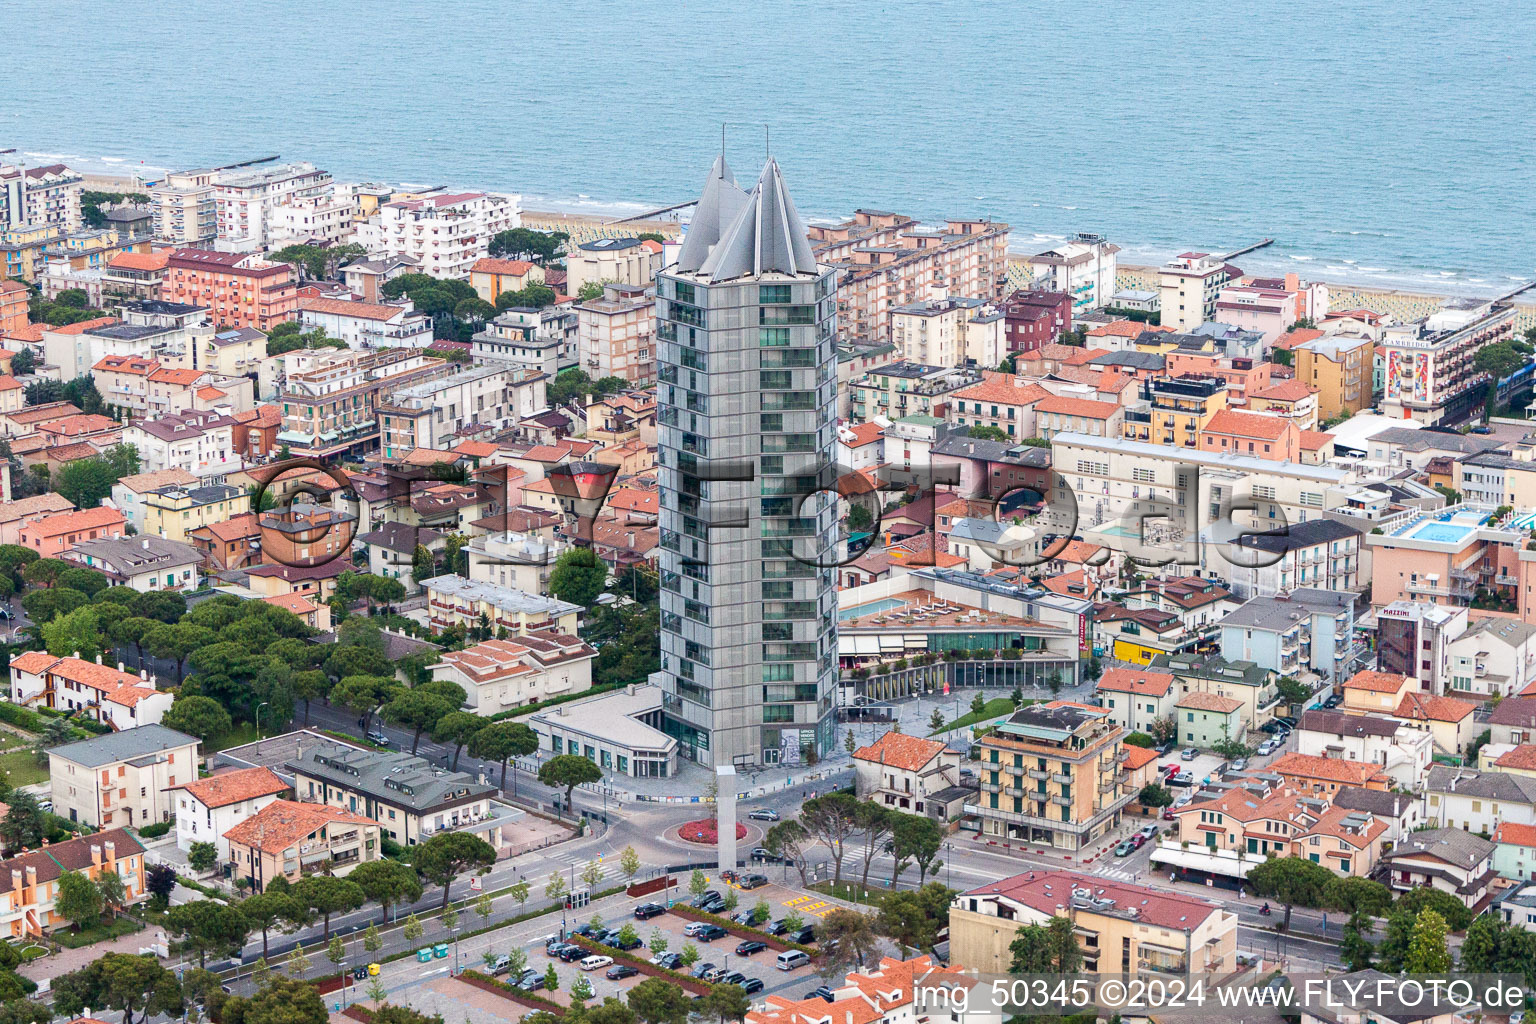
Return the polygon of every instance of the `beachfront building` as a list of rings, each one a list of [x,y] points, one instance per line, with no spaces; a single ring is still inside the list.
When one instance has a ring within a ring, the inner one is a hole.
[[[801,762],[805,751],[819,759],[837,742],[834,700],[838,651],[835,589],[830,554],[837,542],[837,501],[823,494],[805,503],[794,496],[799,475],[831,460],[836,436],[838,270],[818,262],[776,162],[769,158],[750,193],[740,189],[721,157],[712,168],[676,264],[657,276],[658,408],[662,670],[651,677],[664,690],[664,727],[690,759],[717,766]],[[872,267],[861,289],[880,276]]]
[[[1071,311],[1075,316],[1108,305],[1115,290],[1118,246],[1109,243],[1102,235],[1078,233],[1066,242],[1031,257],[1026,261],[1036,288],[1066,294],[1071,297]]]
[[[1221,289],[1217,296],[1215,321],[1262,334],[1264,347],[1270,346],[1300,320],[1320,321],[1328,310],[1328,286],[1320,282],[1302,282],[1297,274],[1289,273],[1280,278],[1249,278],[1238,284],[1231,284]]]
[[[808,230],[813,258],[839,271],[838,312],[842,338],[858,341],[890,341],[889,309],[926,299],[936,286],[951,296],[991,300],[999,298],[1007,282],[1008,225],[984,219],[949,219],[942,228],[923,226],[905,215],[873,210],[857,210],[849,220],[833,225],[812,225]]]
[[[292,162],[231,171],[220,174],[212,185],[217,233],[216,247],[219,251],[249,253],[269,247],[269,235],[275,226],[290,227],[288,219],[273,224],[274,210],[281,205],[329,196],[333,188],[332,175],[307,162]],[[292,241],[309,241],[308,236],[300,238],[272,238],[270,248],[278,249]]]
[[[1390,417],[1409,418],[1428,426],[1458,421],[1484,400],[1486,375],[1475,368],[1473,360],[1477,350],[1513,337],[1516,310],[1512,303],[1470,298],[1450,299],[1439,311],[1413,323],[1387,326],[1376,346],[1377,357],[1386,370],[1380,412]]]
[[[471,192],[432,195],[383,203],[375,215],[357,225],[357,239],[372,255],[405,256],[415,260],[421,273],[440,278],[469,279],[474,263],[489,255],[489,241],[495,234],[521,226],[520,197]]]
[[[1242,272],[1219,256],[1201,252],[1187,252],[1175,257],[1158,270],[1162,326],[1178,332],[1189,332],[1215,317],[1218,297],[1225,285],[1242,277]]]
[[[81,226],[81,198],[84,188],[84,176],[60,163],[35,167],[0,164],[0,230],[23,226],[43,229],[57,233],[72,232]]]
[[[518,292],[531,285],[545,283],[544,269],[537,264],[523,260],[484,257],[478,260],[471,266],[470,283],[478,297],[487,302],[495,304],[498,297],[507,292]]]
[[[616,284],[649,288],[662,265],[662,244],[651,239],[603,237],[578,244],[566,254],[566,281],[562,289],[567,295],[577,296],[586,284]]]

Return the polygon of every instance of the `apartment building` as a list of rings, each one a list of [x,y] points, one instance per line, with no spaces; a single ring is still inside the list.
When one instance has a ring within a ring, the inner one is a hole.
[[[157,488],[172,485],[188,485],[197,483],[197,479],[192,473],[178,469],[147,473],[141,473],[119,478],[113,485],[111,495],[113,504],[124,514],[127,523],[132,525],[135,532],[142,533],[143,515],[143,495]]]
[[[1346,521],[1341,517],[1337,519],[1311,519],[1269,532],[1244,535],[1234,542],[1244,555],[1231,564],[1225,576],[1234,593],[1244,599],[1303,588],[1319,588],[1332,591],[1360,591],[1368,577],[1362,567],[1363,534],[1371,527],[1369,521]]]
[[[510,531],[498,531],[472,537],[467,547],[469,579],[536,594],[548,593],[548,580],[559,557],[569,547],[564,541],[547,539],[533,534]]]
[[[120,251],[111,256],[102,272],[100,286],[103,296],[113,296],[140,299],[156,299],[160,295],[169,257],[166,252],[152,252]]]
[[[1109,711],[1109,721],[1131,732],[1150,733],[1154,722],[1171,717],[1174,703],[1180,695],[1175,687],[1173,674],[1142,669],[1111,668],[1103,672],[1096,685],[1097,702]]]
[[[50,793],[56,814],[97,828],[108,829],[168,821],[175,808],[170,788],[198,777],[201,740],[152,723],[49,748]]]
[[[902,361],[881,366],[849,384],[850,410],[855,421],[869,421],[879,415],[894,421],[912,415],[924,415],[945,419],[958,391],[979,384],[988,378],[978,371],[910,363]]]
[[[74,231],[81,226],[80,200],[85,187],[83,175],[62,164],[53,164],[31,168],[18,164],[0,165],[0,230],[24,226],[62,232]]]
[[[468,280],[474,263],[489,255],[489,241],[495,234],[521,226],[519,197],[474,192],[426,196],[383,203],[375,215],[357,225],[357,239],[372,255],[405,256],[415,260],[421,273],[440,278]]]
[[[1512,303],[1470,298],[1450,299],[1439,311],[1413,323],[1385,327],[1374,351],[1386,370],[1380,406],[1383,415],[1412,419],[1427,426],[1457,421],[1484,399],[1486,375],[1476,369],[1472,360],[1479,349],[1514,336],[1515,309]]]
[[[294,244],[332,246],[348,239],[353,230],[358,206],[351,186],[333,186],[320,194],[286,199],[271,208],[266,217],[266,246],[272,252]]]
[[[1121,247],[1109,243],[1101,234],[1077,233],[1066,242],[1031,257],[1026,261],[1036,288],[1071,295],[1071,311],[1075,316],[1110,304],[1116,289],[1117,255]]]
[[[97,884],[109,873],[119,877],[126,906],[137,903],[145,897],[144,848],[125,828],[115,828],[104,832],[75,838],[51,845],[44,839],[42,849],[30,850],[0,861],[0,928],[20,944],[31,943],[60,928],[67,929],[77,923],[59,914],[57,904],[60,894],[59,880],[65,872],[74,872]],[[103,1024],[95,1018],[78,1017],[72,1024]]]
[[[1370,335],[1327,334],[1291,348],[1296,381],[1316,389],[1317,415],[1323,421],[1358,412],[1372,405],[1374,401],[1373,370],[1376,346]]]
[[[499,296],[507,292],[517,292],[533,284],[543,284],[545,280],[544,268],[526,260],[504,259],[487,257],[478,260],[472,265],[469,280],[478,297],[487,302],[495,304]]]
[[[646,384],[655,378],[655,309],[654,290],[646,284],[604,284],[602,297],[577,304],[579,367],[595,380],[610,376],[622,378],[635,384]]]
[[[1272,786],[1262,780],[1237,779],[1232,789],[1203,791],[1193,802],[1174,812],[1177,823],[1165,840],[1193,848],[1207,860],[1195,863],[1221,873],[1222,854],[1235,855],[1238,878],[1253,864],[1272,856],[1300,857],[1321,865],[1344,877],[1369,877],[1380,858],[1388,823],[1369,812],[1335,806],[1330,797],[1298,791],[1286,785]],[[1164,845],[1158,854],[1178,856]]]
[[[549,311],[526,307],[509,307],[484,325],[484,329],[474,334],[471,340],[471,355],[476,362],[492,361],[517,364],[532,373],[541,373],[552,379],[562,367],[561,358],[565,340],[561,318],[547,316]],[[577,320],[579,345],[579,314],[571,313],[571,317]]]
[[[360,814],[314,802],[299,802],[275,799],[222,834],[233,879],[246,879],[254,892],[261,892],[279,875],[291,882],[298,882],[308,873],[343,876],[358,865],[381,858],[380,825]]]
[[[1405,518],[1380,533],[1373,532],[1364,538],[1371,555],[1372,605],[1382,606],[1401,601],[1425,602],[1455,608],[1468,606],[1479,589],[1495,590],[1511,596],[1525,592],[1521,585],[1524,531],[1503,528],[1490,521],[1487,506],[1462,505]]]
[[[347,289],[358,296],[366,303],[378,303],[384,301],[383,287],[387,282],[405,274],[419,272],[419,266],[413,258],[402,256],[392,256],[373,259],[354,260],[340,269],[340,276]]]
[[[1140,384],[1140,397],[1126,408],[1123,426],[1126,439],[1148,441],[1164,447],[1174,446],[1190,449],[1200,448],[1199,437],[1216,415],[1228,408],[1229,392],[1225,382],[1217,377],[1151,377]]]
[[[289,792],[291,786],[268,767],[251,767],[217,774],[179,784],[173,798],[176,802],[176,839],[178,848],[188,852],[196,842],[210,842],[216,845],[220,864],[230,861],[229,843],[224,834]]]
[[[306,330],[321,329],[328,336],[345,341],[350,348],[427,348],[433,343],[432,319],[414,312],[411,302],[379,304],[315,297],[305,297],[298,300],[296,318]]]
[[[1257,729],[1279,712],[1280,697],[1274,682],[1274,674],[1250,661],[1229,660],[1218,654],[1185,652],[1159,656],[1151,665],[1154,670],[1173,674],[1180,699],[1191,693],[1204,693],[1240,701],[1239,717],[1246,729]]]
[[[1432,761],[1433,741],[1430,732],[1408,727],[1405,723],[1382,715],[1361,715],[1313,708],[1302,712],[1297,729],[1297,753],[1308,756],[1379,765],[1394,787],[1409,793],[1417,790]]]
[[[967,365],[988,368],[997,366],[1008,353],[1005,330],[1005,315],[992,301],[954,296],[943,296],[895,307],[890,311],[891,340],[895,347],[895,358],[902,361],[944,367]]]
[[[198,569],[202,560],[200,552],[190,545],[150,536],[133,536],[82,541],[60,555],[63,560],[84,565],[102,573],[113,585],[130,587],[141,592],[168,590],[192,592],[198,589]]]
[[[1405,836],[1382,860],[1387,869],[1387,882],[1394,889],[1402,892],[1425,886],[1451,894],[1469,908],[1480,906],[1498,876],[1491,863],[1497,846],[1463,829],[1446,827],[1417,831]]]
[[[1109,439],[1121,438],[1124,428],[1124,407],[1118,403],[1063,396],[1050,395],[1034,405],[1036,431],[1023,436],[1037,436],[1048,440],[1060,433],[1083,434]]]
[[[552,629],[572,635],[578,631],[582,608],[578,605],[493,584],[474,582],[452,574],[421,581],[427,591],[431,625],[437,630],[456,625],[466,628],[480,627],[484,618],[495,631],[504,626],[513,637],[542,630]]]
[[[206,306],[214,322],[222,327],[250,327],[266,332],[277,324],[293,318],[297,306],[296,273],[292,265],[265,261],[258,255],[184,248],[170,253],[160,295],[163,300]]]
[[[245,461],[234,451],[233,437],[234,417],[202,409],[181,413],[168,413],[151,420],[133,420],[123,432],[124,442],[136,445],[142,471],[182,470],[200,480],[218,482],[227,474],[242,469]]]
[[[254,376],[258,371],[260,363],[266,356],[266,334],[251,328],[237,328],[216,332],[205,338],[202,344],[193,347],[193,368],[227,377]]]
[[[93,663],[77,657],[56,658],[42,651],[30,651],[17,655],[11,662],[11,700],[22,705],[33,705],[73,714],[121,729],[157,724],[170,706],[173,694],[155,690],[155,683],[144,674],[136,675],[123,671],[122,662],[115,671],[99,659]]]
[[[376,406],[384,393],[456,373],[456,365],[413,349],[382,349],[373,351],[319,350],[285,353],[283,377],[276,400],[282,409],[283,423],[276,440],[289,446],[293,454],[328,459],[367,454],[377,450],[382,431]]]
[[[1038,406],[1054,397],[1037,383],[1027,378],[994,371],[982,371],[980,381],[948,392],[944,403],[949,421],[959,427],[989,426],[999,429],[1020,440],[1038,435]],[[910,397],[915,400],[923,396],[902,390],[901,385],[912,378],[897,375],[903,372],[903,367],[888,367],[871,376],[888,375],[897,385],[894,396],[888,393],[879,397],[889,402],[894,398],[894,405],[876,405],[877,413],[883,413],[886,408],[905,409],[903,402]],[[855,395],[855,409],[864,404],[863,395]]]
[[[423,758],[401,752],[363,750],[343,743],[327,742],[310,747],[283,765],[293,775],[295,795],[307,805],[317,804],[361,816],[378,825],[383,835],[406,847],[440,833],[463,832],[478,836],[497,848],[502,847],[502,826],[522,816],[522,812],[508,812],[493,799],[497,788],[476,782],[470,774],[442,769]]]
[[[1515,620],[1498,617],[1487,617],[1472,622],[1464,632],[1449,642],[1445,652],[1449,661],[1448,689],[1458,693],[1508,697],[1523,693],[1536,679],[1536,626]]]
[[[1293,421],[1283,417],[1223,409],[1210,418],[1198,435],[1198,442],[1202,450],[1215,453],[1229,451],[1250,457],[1277,462],[1300,462],[1300,431]]]
[[[123,535],[126,519],[119,510],[105,506],[85,510],[58,512],[24,521],[17,531],[15,543],[32,549],[44,558],[55,558],[81,541],[105,537],[114,537]]]
[[[943,228],[925,228],[906,216],[881,211],[859,210],[847,221],[831,226],[813,225],[807,228],[814,258],[837,269],[840,275],[838,315],[843,337],[856,340],[890,341],[889,310],[924,299],[933,287],[943,288],[948,295],[991,300],[1000,296],[1006,284],[1008,225],[982,219],[948,220]]]
[[[516,367],[494,364],[461,370],[451,375],[395,388],[380,395],[375,412],[381,425],[381,447],[386,460],[402,458],[415,448],[444,450],[471,435],[501,431],[546,408],[545,388],[548,378]]]
[[[1252,662],[1265,669],[1286,676],[1309,670],[1334,683],[1352,676],[1369,654],[1364,644],[1355,639],[1354,626],[1356,595],[1346,590],[1324,589],[1320,580],[1317,585],[1285,588],[1273,597],[1255,593],[1244,605],[1223,617],[1219,623],[1221,654],[1230,660]]]
[[[1229,973],[1236,965],[1238,916],[1214,901],[1078,872],[1036,869],[988,883],[957,895],[949,910],[951,962],[983,974],[1008,974],[1012,961],[1011,945],[1025,925],[1048,925],[1055,916],[1070,920],[1083,957],[1083,975],[1125,975],[1148,969],[1174,974]]]
[[[1187,252],[1175,257],[1159,269],[1161,325],[1179,332],[1190,332],[1209,320],[1216,319],[1217,300],[1221,292],[1230,282],[1241,278],[1243,272],[1220,257],[1202,252]]]
[[[282,204],[328,196],[332,186],[331,175],[306,161],[222,172],[212,183],[217,237],[214,247],[221,251],[248,253],[267,248],[280,248],[279,244],[268,244],[279,240],[269,238],[274,208]]]
[[[663,245],[651,239],[603,237],[575,245],[566,254],[567,278],[562,290],[569,295],[578,295],[585,285],[614,283],[644,289],[652,286],[656,273],[662,269]]]
[[[170,173],[149,191],[154,221],[154,237],[161,242],[193,248],[207,248],[215,242],[219,233],[219,223],[216,186],[220,173],[216,168]]]
[[[978,742],[982,777],[979,804],[965,808],[979,817],[983,836],[1073,851],[1086,846],[1120,823],[1123,808],[1137,796],[1130,791],[1120,743],[1127,731],[1112,722],[1107,709],[1059,701],[1021,708]]]
[[[488,718],[500,712],[554,698],[579,694],[591,688],[591,667],[598,651],[575,636],[552,630],[528,632],[516,638],[488,640],[465,649],[444,654],[440,662],[429,667],[435,680],[447,680],[463,687],[468,695],[467,705]]]
[[[250,511],[250,493],[244,489],[223,484],[171,485],[158,488],[143,495],[143,532],[181,543],[190,543],[190,534],[196,529],[225,521]]]
[[[1262,334],[1265,347],[1271,345],[1300,320],[1321,321],[1329,309],[1329,294],[1327,284],[1303,282],[1295,273],[1289,273],[1280,278],[1248,278],[1237,284],[1229,284],[1218,292],[1214,320]]]
[[[961,755],[941,741],[889,732],[853,752],[857,799],[906,813],[923,814],[946,825],[950,818],[950,808],[955,800],[975,797],[974,791],[960,788]]]

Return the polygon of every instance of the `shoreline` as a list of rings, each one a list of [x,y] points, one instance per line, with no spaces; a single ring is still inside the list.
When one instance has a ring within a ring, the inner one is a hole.
[[[1503,274],[1507,281],[1495,283],[1484,278],[1467,279],[1458,272],[1428,270],[1396,272],[1361,267],[1359,273],[1341,272],[1332,264],[1326,264],[1314,274],[1302,274],[1309,259],[1265,257],[1262,250],[1236,261],[1255,276],[1280,276],[1289,271],[1329,285],[1332,309],[1367,305],[1409,320],[1427,314],[1451,297],[1490,297],[1502,294],[1522,279]],[[608,234],[614,223],[651,207],[631,200],[601,200],[583,195],[574,200],[514,193],[522,196],[524,222],[574,228],[579,238],[588,239]],[[143,178],[127,168],[140,166],[158,172],[162,168],[130,164],[126,158],[74,161],[86,179],[86,186],[119,190],[138,187]],[[1144,286],[1149,277],[1154,278],[1158,264],[1145,261],[1159,256],[1159,247],[1122,243],[1122,253],[1131,253],[1133,261],[1120,263],[1118,288]],[[1027,233],[1015,227],[1008,251],[1009,266],[1020,266],[1030,256],[1066,238],[1029,232],[1029,244],[1019,239]],[[684,222],[671,216],[627,223],[625,230],[670,232],[680,230]],[[1523,325],[1536,324],[1536,290],[1528,301],[1517,301]],[[810,223],[836,223],[838,218],[806,215]],[[1172,256],[1182,249],[1173,245],[1163,255]]]

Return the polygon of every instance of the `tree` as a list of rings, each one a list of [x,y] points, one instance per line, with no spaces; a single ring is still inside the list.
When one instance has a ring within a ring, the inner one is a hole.
[[[88,1007],[94,1010],[113,1010],[122,1012],[122,1024],[143,1024],[157,1014],[178,1015],[182,1009],[182,991],[174,974],[160,965],[154,956],[108,952],[78,970],[53,979],[54,1011],[68,1017],[79,1017]]]
[[[1167,716],[1152,720],[1149,726],[1149,730],[1159,744],[1173,742],[1177,736],[1177,724],[1171,716]]]
[[[463,747],[485,726],[485,719],[474,713],[463,711],[451,711],[440,718],[432,729],[431,737],[434,742],[454,745],[454,752],[451,769],[456,770]]]
[[[1148,749],[1152,748],[1156,746],[1156,741],[1151,735],[1141,732],[1133,732],[1126,735],[1122,740],[1122,744]]]
[[[1351,972],[1367,970],[1372,966],[1375,949],[1372,943],[1366,938],[1355,917],[1352,917],[1343,930],[1343,935],[1340,947],[1340,956]]]
[[[121,471],[121,466],[105,456],[77,459],[67,463],[52,476],[52,484],[55,491],[82,509],[98,507],[103,499],[110,496],[113,484],[122,476],[137,472],[138,457],[135,451],[131,460],[134,468],[125,473]],[[131,450],[132,445],[124,447]]]
[[[859,832],[861,802],[848,793],[834,792],[803,802],[799,818],[807,833],[825,845],[832,854],[834,865],[834,884],[840,884],[846,842]]]
[[[1053,917],[1047,925],[1029,925],[1019,929],[1010,947],[1012,957],[1010,971],[1017,973],[1052,974],[1075,974],[1081,969],[1081,952],[1072,930],[1072,924],[1067,918]]]
[[[585,882],[589,888],[596,886],[603,876],[603,866],[595,859],[588,862],[579,876],[583,882]]]
[[[1174,799],[1171,793],[1162,784],[1153,782],[1143,787],[1138,797],[1138,802],[1143,806],[1149,808],[1162,808],[1171,805]]]
[[[602,772],[590,758],[572,754],[563,754],[551,758],[540,765],[537,777],[545,786],[565,788],[564,809],[573,809],[572,794],[575,786],[594,783],[602,779]]]
[[[558,599],[591,608],[604,590],[608,570],[591,548],[582,547],[569,549],[559,556],[549,578],[547,589],[550,594]]]
[[[275,891],[257,893],[240,902],[239,909],[253,928],[260,931],[262,939],[262,958],[269,957],[269,932],[284,922],[296,925],[306,917],[306,909],[290,895]]]
[[[679,952],[681,961],[685,966],[690,968],[698,961],[700,954],[696,946],[692,942],[684,944],[683,948]]]
[[[805,848],[810,845],[812,837],[806,827],[796,820],[787,820],[772,826],[765,835],[764,845],[771,853],[792,863],[799,871],[802,887],[808,884],[804,854]]]
[[[106,577],[96,570],[83,567],[65,569],[58,577],[56,585],[79,591],[92,598],[110,586]]]
[[[557,990],[559,986],[559,977],[552,962],[547,966],[544,978],[544,986],[546,990],[553,992]]]
[[[1311,689],[1305,684],[1293,677],[1285,676],[1278,680],[1276,686],[1278,695],[1289,705],[1293,707],[1304,704],[1311,695]]]
[[[489,254],[494,257],[506,256],[541,264],[557,259],[562,247],[570,240],[566,232],[541,232],[526,228],[515,228],[499,232],[492,236],[489,242]]]
[[[915,891],[895,891],[882,896],[876,918],[876,931],[894,942],[902,959],[907,959],[908,950],[923,950],[931,948],[937,940],[938,922],[928,915],[925,900]]]
[[[338,935],[331,938],[327,948],[327,958],[333,965],[340,967],[346,958],[346,949],[342,938]]]
[[[696,1012],[703,1018],[715,1018],[722,1024],[728,1021],[740,1021],[751,1008],[750,998],[738,984],[716,984],[710,986],[708,993],[695,1005]]]
[[[552,871],[546,882],[545,891],[546,898],[553,902],[558,900],[565,894],[567,887],[566,879],[557,871]]]
[[[1397,899],[1396,908],[1416,917],[1427,909],[1438,913],[1451,931],[1462,931],[1470,925],[1472,918],[1470,910],[1457,898],[1449,893],[1426,886],[1412,888]]]
[[[525,880],[521,880],[508,888],[507,894],[518,903],[520,912],[525,905],[529,897],[530,891],[530,884]]]
[[[0,825],[0,837],[8,849],[35,848],[39,847],[46,832],[46,825],[37,798],[29,793],[14,790],[8,797],[9,809]]]
[[[394,679],[373,675],[349,675],[340,678],[339,682],[331,689],[330,696],[332,704],[338,704],[363,717],[362,729],[366,730],[373,713],[393,697],[400,688]],[[342,648],[334,658],[344,651],[358,651],[358,648]],[[358,652],[363,656],[370,652]]]
[[[228,734],[233,727],[231,717],[223,705],[209,697],[180,695],[165,713],[161,722],[167,727],[198,737],[207,743]]]
[[[857,827],[863,842],[861,885],[867,888],[869,874],[873,860],[884,848],[892,837],[897,817],[907,817],[873,802],[860,802]]]
[[[584,400],[586,395],[594,392],[594,383],[588,374],[581,370],[572,368],[562,371],[547,385],[546,397],[551,406],[564,404],[579,399]]]
[[[285,969],[291,977],[298,979],[303,977],[311,970],[312,964],[303,951],[302,945],[296,945],[285,964]]]
[[[1293,906],[1321,907],[1326,886],[1336,877],[1331,870],[1311,861],[1292,856],[1269,859],[1257,865],[1248,873],[1248,881],[1255,895],[1282,903],[1286,911],[1280,930],[1288,930]]]
[[[177,882],[175,869],[164,863],[145,866],[145,888],[152,898],[151,903],[159,909],[164,909]],[[13,794],[12,811],[15,807],[14,799],[17,794]]]
[[[275,978],[264,988],[249,997],[233,996],[224,1004],[222,1024],[327,1024],[329,1017],[324,1001],[315,986],[296,978]]]
[[[96,611],[88,605],[76,608],[66,613],[56,615],[52,620],[41,624],[41,633],[49,654],[55,657],[66,657],[77,655],[87,660],[91,660],[106,653],[107,642],[98,629]],[[69,589],[52,590],[52,594],[78,593]]]
[[[919,887],[925,883],[926,875],[941,865],[937,858],[944,842],[944,832],[937,822],[925,816],[918,815],[898,814],[893,826],[891,850],[895,863],[893,870],[893,884],[909,861],[919,869]]]
[[[978,425],[969,427],[968,434],[971,439],[979,439],[1006,443],[1012,440],[1005,430],[995,426]]]
[[[880,945],[880,936],[876,928],[876,916],[842,908],[837,908],[825,915],[818,929],[818,936],[822,953],[817,962],[817,971],[824,978],[841,977],[854,968],[877,959]]]
[[[416,754],[422,733],[433,728],[443,717],[456,709],[456,704],[439,695],[416,688],[401,692],[383,707],[382,713],[384,718],[393,724],[413,730],[411,753]]]
[[[1238,739],[1232,738],[1226,738],[1211,745],[1212,751],[1222,757],[1230,760],[1248,757],[1253,753],[1253,749]]]
[[[196,900],[170,908],[166,915],[166,928],[181,937],[180,950],[197,953],[200,968],[205,967],[208,953],[218,956],[232,955],[242,949],[251,929],[251,923],[239,910],[227,904],[213,900]]]
[[[347,912],[358,909],[367,899],[361,886],[347,878],[341,878],[319,875],[310,875],[292,886],[292,896],[298,903],[321,916],[323,923],[323,935],[328,940],[330,936],[330,919],[333,914]]]
[[[199,873],[203,873],[212,869],[217,860],[218,853],[216,845],[210,842],[192,842],[187,853],[190,866]]]
[[[986,703],[984,696],[978,692],[973,698],[969,706],[972,713],[979,716],[985,711]]]
[[[414,913],[409,915],[402,928],[402,933],[408,943],[414,943],[422,937],[425,928]]]
[[[115,920],[116,912],[125,905],[127,898],[126,888],[120,875],[115,871],[101,871],[94,883],[100,895],[103,905],[110,910]]]
[[[581,304],[601,298],[604,293],[604,284],[596,281],[590,281],[583,284],[578,291],[576,297]]]
[[[391,906],[412,904],[422,897],[423,887],[415,869],[410,865],[387,859],[381,859],[358,865],[346,878],[360,887],[367,901],[379,903],[382,911],[380,921],[387,923]]]
[[[1480,915],[1468,928],[1460,952],[1460,970],[1465,973],[1484,973],[1493,972],[1497,963],[1501,934],[1505,924],[1493,915]]]
[[[690,997],[678,985],[661,977],[651,977],[640,981],[627,992],[628,1005],[643,1024],[686,1024],[692,1007]]]
[[[1451,956],[1447,948],[1447,927],[1445,919],[1433,910],[1426,910],[1419,914],[1414,926],[1404,969],[1410,974],[1429,974],[1442,975],[1451,971],[1453,965]]]
[[[103,905],[101,893],[88,877],[77,871],[64,871],[57,880],[57,899],[55,910],[59,915],[72,922],[77,932],[83,924],[97,921],[101,916]]]
[[[451,884],[463,871],[476,869],[489,870],[496,863],[496,851],[484,840],[468,833],[452,832],[435,835],[416,846],[412,852],[413,863],[426,881],[441,886],[443,893],[442,906],[446,911],[449,901]]]
[[[554,303],[557,294],[552,287],[534,282],[517,291],[503,292],[497,296],[495,306],[499,311],[513,308],[541,309]]]
[[[1393,894],[1387,886],[1363,877],[1336,877],[1328,882],[1322,894],[1322,906],[1353,915],[1363,915],[1367,917],[1379,917],[1387,912],[1393,902]]]

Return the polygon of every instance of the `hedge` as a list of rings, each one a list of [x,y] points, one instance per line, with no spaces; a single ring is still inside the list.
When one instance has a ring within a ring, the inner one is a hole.
[[[630,952],[602,945],[582,935],[572,935],[567,941],[591,952],[612,957],[617,962],[621,962],[634,967],[644,974],[669,980],[685,990],[698,994],[707,994],[710,988],[708,984],[684,974],[650,963],[649,959],[639,957]]]
[[[514,986],[488,976],[474,969],[464,969],[457,976],[460,980],[473,986],[493,993],[536,1010],[544,1010],[563,1017],[568,1007],[524,991]]]
[[[150,839],[162,837],[169,833],[172,826],[172,822],[166,821],[146,825],[138,829],[139,834],[141,838]]]
[[[727,932],[740,938],[748,938],[764,942],[767,946],[780,952],[791,950],[799,950],[813,957],[819,955],[819,950],[807,945],[786,941],[765,931],[738,923],[729,919],[706,913],[690,907],[675,905],[667,910],[668,912],[690,920],[712,923],[724,928]]]
[[[621,682],[592,686],[577,693],[559,696],[520,707],[500,712],[488,717],[493,721],[497,721],[526,716],[547,708],[575,700],[588,698],[622,688],[628,684]]]

